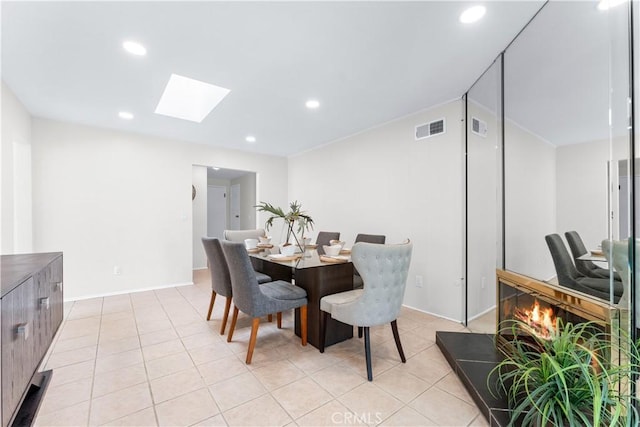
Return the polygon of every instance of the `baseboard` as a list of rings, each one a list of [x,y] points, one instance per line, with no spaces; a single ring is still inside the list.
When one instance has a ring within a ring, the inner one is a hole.
[[[476,315],[469,318],[468,321],[471,321],[482,316],[491,311],[495,309],[496,309],[496,305],[494,305],[492,306],[480,313]]]
[[[401,306],[414,310],[440,318],[458,323],[462,324],[462,321],[459,319],[455,319],[451,318],[438,314],[417,308],[404,304]]]
[[[69,302],[85,300],[95,298],[114,296],[132,293],[146,292],[148,291],[164,289],[185,286],[194,285],[194,282],[185,282],[181,283],[166,285],[134,289],[131,289],[113,292],[91,295],[76,297],[74,298],[64,299],[65,302]]]

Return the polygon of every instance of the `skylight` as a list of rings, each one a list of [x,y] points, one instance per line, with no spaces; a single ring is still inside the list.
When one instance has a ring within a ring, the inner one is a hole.
[[[154,113],[200,123],[222,100],[231,90],[175,74],[172,74]]]

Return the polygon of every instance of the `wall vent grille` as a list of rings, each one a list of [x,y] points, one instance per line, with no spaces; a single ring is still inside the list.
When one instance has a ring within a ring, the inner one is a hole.
[[[472,117],[472,133],[473,133],[482,137],[486,137],[487,133],[487,126],[486,122],[474,117]]]
[[[415,139],[419,140],[431,137],[437,135],[446,133],[445,119],[443,118],[425,124],[419,125],[415,127]]]

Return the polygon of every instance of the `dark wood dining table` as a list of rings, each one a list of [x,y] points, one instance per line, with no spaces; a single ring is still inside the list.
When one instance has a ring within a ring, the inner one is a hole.
[[[282,280],[289,281],[302,288],[307,292],[308,306],[308,342],[319,349],[320,337],[320,299],[324,296],[353,289],[353,265],[350,261],[340,262],[323,262],[316,249],[306,249],[303,255],[294,260],[284,261],[271,258],[271,249],[249,254],[255,270],[271,276],[273,280]],[[326,327],[326,338],[325,347],[344,341],[353,337],[353,327],[333,319],[330,319]],[[300,337],[300,309],[295,309],[295,333]]]

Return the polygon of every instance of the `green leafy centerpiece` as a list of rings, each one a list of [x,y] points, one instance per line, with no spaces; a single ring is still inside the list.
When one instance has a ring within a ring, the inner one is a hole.
[[[292,235],[297,245],[304,251],[304,232],[313,229],[313,220],[306,212],[302,210],[302,205],[297,200],[290,203],[288,212],[284,212],[282,208],[276,207],[269,203],[261,202],[255,206],[259,212],[266,212],[272,215],[265,221],[265,229],[268,231],[273,225],[275,219],[283,219],[287,227],[287,233],[284,245],[288,245]],[[296,232],[293,231],[295,227]]]

